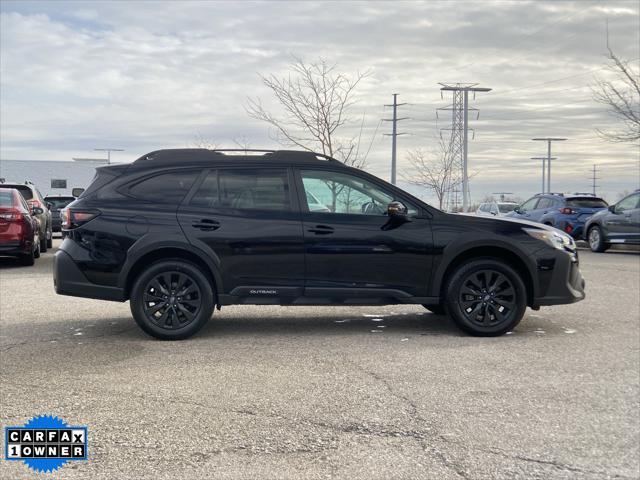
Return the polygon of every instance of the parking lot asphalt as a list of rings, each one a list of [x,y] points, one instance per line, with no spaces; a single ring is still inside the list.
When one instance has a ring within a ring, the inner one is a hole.
[[[580,253],[582,270],[587,283],[587,299],[577,304],[532,310],[512,333],[499,338],[475,338],[464,335],[444,317],[431,314],[419,306],[361,307],[290,307],[240,306],[223,308],[195,338],[180,342],[160,342],[144,335],[132,321],[128,305],[55,295],[52,283],[52,250],[28,268],[9,260],[0,260],[0,416],[2,425],[20,425],[36,414],[56,414],[71,424],[89,426],[89,461],[71,462],[45,478],[140,479],[216,478],[227,479],[300,479],[333,478],[365,479],[548,478],[587,479],[639,477],[640,379],[640,255],[632,252]],[[0,479],[35,478],[22,462],[0,462]]]

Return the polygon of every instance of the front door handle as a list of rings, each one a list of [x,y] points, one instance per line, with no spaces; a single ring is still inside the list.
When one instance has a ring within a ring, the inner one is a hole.
[[[221,227],[218,221],[210,219],[202,219],[197,221],[192,224],[193,227],[199,229],[203,231],[212,231],[216,230]]]
[[[308,229],[308,232],[314,233],[318,235],[322,235],[331,234],[334,232],[334,228],[326,225],[315,225],[317,226]]]

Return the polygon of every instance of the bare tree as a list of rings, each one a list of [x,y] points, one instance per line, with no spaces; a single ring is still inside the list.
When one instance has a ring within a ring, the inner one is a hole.
[[[455,186],[453,181],[455,169],[455,159],[449,143],[443,139],[441,139],[438,146],[438,150],[431,153],[427,153],[420,149],[408,152],[407,155],[408,160],[412,167],[412,171],[403,173],[404,179],[411,184],[418,185],[433,190],[438,200],[439,208],[442,209],[444,201],[447,195]]]
[[[342,128],[350,122],[349,111],[354,104],[353,97],[356,86],[369,74],[358,72],[352,76],[337,72],[336,65],[330,65],[323,59],[313,63],[307,63],[294,56],[289,75],[283,78],[272,75],[260,75],[262,82],[272,93],[282,109],[282,115],[274,114],[266,110],[259,98],[248,99],[247,112],[251,117],[266,122],[272,129],[273,139],[282,144],[312,151],[320,151],[324,154],[336,158],[346,164],[360,168],[364,166],[367,152],[362,153],[359,148],[361,135],[350,137],[341,136]]]
[[[607,57],[610,62],[609,69],[616,74],[616,81],[609,81],[598,78],[592,89],[594,99],[607,107],[613,116],[622,122],[620,129],[605,131],[597,130],[599,135],[610,142],[635,142],[640,140],[640,94],[639,73],[633,70],[629,61],[625,61],[616,56],[609,47]]]
[[[206,149],[215,150],[219,148],[219,144],[208,139],[204,137],[199,132],[192,143],[189,146],[196,148],[202,148]]]

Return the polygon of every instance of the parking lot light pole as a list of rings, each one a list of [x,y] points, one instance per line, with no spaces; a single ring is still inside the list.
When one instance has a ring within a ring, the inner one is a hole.
[[[535,138],[531,140],[536,141],[546,141],[548,145],[547,154],[547,189],[546,187],[547,192],[551,192],[550,182],[551,178],[551,159],[552,161],[551,152],[551,143],[554,141],[563,141],[568,140],[565,138],[545,137],[543,138]],[[542,192],[544,194],[544,187]]]
[[[545,184],[546,177],[545,174],[545,161],[546,163],[548,157],[544,156],[546,157],[529,157],[533,160],[542,160],[542,184],[541,193],[546,193]],[[551,160],[555,160],[558,158],[556,157],[551,157]]]
[[[109,148],[95,148],[94,151],[106,151],[107,153],[107,164],[110,164],[110,156],[112,151],[115,152],[123,152],[124,150],[125,149]]]

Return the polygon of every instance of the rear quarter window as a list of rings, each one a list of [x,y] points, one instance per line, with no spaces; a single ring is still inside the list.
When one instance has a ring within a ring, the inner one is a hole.
[[[155,203],[172,204],[179,204],[188,192],[193,184],[199,173],[198,171],[174,171],[160,174],[159,174],[137,181],[129,186],[126,191],[127,195],[137,199]]]

